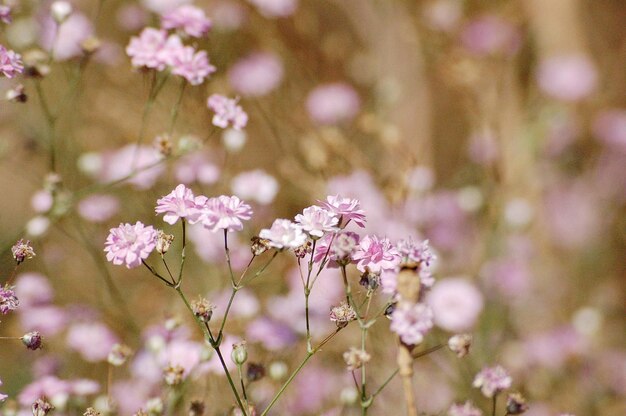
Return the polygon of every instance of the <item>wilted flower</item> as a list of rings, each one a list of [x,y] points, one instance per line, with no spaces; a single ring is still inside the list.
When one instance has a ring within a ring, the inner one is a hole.
[[[47,415],[50,411],[54,409],[54,407],[48,402],[45,399],[41,398],[35,401],[32,405],[32,412],[33,416],[43,416]]]
[[[83,414],[83,416],[99,416],[102,414],[94,409],[94,408],[91,407],[87,409],[86,410]]]
[[[207,107],[215,113],[212,120],[213,125],[222,128],[227,128],[231,124],[234,129],[238,130],[243,129],[246,125],[249,117],[239,104],[237,99],[231,99],[219,94],[212,94],[207,101]]]
[[[270,248],[269,241],[270,240],[263,239],[257,236],[253,236],[251,240],[252,241],[251,248],[252,254],[255,256],[259,256]]]
[[[416,345],[422,342],[426,333],[433,327],[433,314],[431,309],[426,305],[419,303],[413,305],[405,303],[401,303],[396,307],[391,316],[391,322],[390,329],[398,335],[403,343],[410,345]]]
[[[343,357],[349,371],[353,371],[361,367],[365,364],[370,361],[371,355],[364,350],[359,348],[351,347],[348,351],[344,352]]]
[[[111,229],[106,241],[104,250],[107,254],[107,260],[116,265],[120,265],[125,264],[127,268],[132,268],[140,266],[143,260],[146,259],[156,246],[158,235],[157,231],[151,226],[146,226],[139,221],[134,225],[126,223]]]
[[[502,391],[511,387],[512,380],[504,368],[498,365],[494,367],[485,368],[478,373],[475,377],[472,385],[476,388],[480,388],[482,393],[487,397],[490,398]]]
[[[262,229],[259,234],[259,237],[268,241],[269,246],[279,249],[292,248],[296,248],[304,244],[307,238],[301,227],[286,219],[276,219],[273,223],[270,229]]]
[[[5,285],[4,287],[0,287],[0,314],[6,314],[10,311],[17,309],[19,305],[19,300],[16,296],[12,286]]]
[[[156,136],[153,142],[153,145],[160,155],[164,157],[167,157],[171,155],[173,150],[173,146],[171,137],[167,134],[163,134]]]
[[[468,354],[472,341],[472,334],[457,334],[448,339],[448,348],[453,352],[460,358],[465,356]]]
[[[31,245],[30,241],[26,240],[20,239],[11,249],[13,256],[19,266],[24,260],[33,258],[36,255],[32,246]]]
[[[161,21],[163,29],[180,29],[190,36],[199,38],[207,34],[211,27],[211,21],[206,17],[205,12],[201,9],[192,5],[186,4],[163,14]]]
[[[166,254],[170,247],[174,239],[174,235],[167,234],[161,230],[159,230],[157,239],[156,248],[157,252],[162,255]]]
[[[330,320],[336,323],[337,327],[341,328],[345,327],[348,323],[357,319],[357,315],[353,308],[345,301],[344,301],[339,305],[331,308],[330,315]]]
[[[19,84],[7,90],[5,97],[8,101],[23,103],[27,101],[28,97],[25,92],[25,87],[21,84]]]
[[[197,300],[191,302],[191,307],[194,314],[199,320],[207,324],[211,319],[215,305],[206,299],[201,297]]]
[[[308,240],[301,246],[297,247],[293,249],[293,251],[296,257],[301,259],[312,252],[312,242]]]
[[[327,232],[334,231],[337,229],[338,219],[334,213],[318,206],[315,205],[304,209],[302,214],[296,215],[295,220],[312,238],[317,239],[323,236]]]
[[[525,413],[529,409],[525,399],[520,393],[516,392],[517,393],[510,393],[507,398],[507,403],[506,410],[509,415],[517,415]]]
[[[474,404],[468,401],[462,404],[455,404],[450,407],[447,413],[447,416],[481,416],[483,415],[482,411],[472,405]]]
[[[164,370],[164,380],[166,384],[170,386],[174,386],[180,384],[183,380],[185,371],[183,367],[179,365],[173,365],[169,364]]]
[[[365,227],[365,215],[364,211],[360,209],[360,202],[356,199],[345,198],[339,195],[335,195],[333,196],[327,196],[326,201],[319,201],[323,207],[336,214],[336,216],[340,218],[339,228],[344,228],[350,220],[352,221],[360,227]]]
[[[107,358],[108,363],[114,366],[122,366],[128,359],[132,354],[132,350],[128,346],[124,344],[117,343],[113,345],[113,346]]]
[[[33,331],[27,333],[20,338],[22,342],[28,349],[32,350],[36,350],[42,348],[42,338],[41,334],[37,331]]]
[[[260,380],[261,379],[265,376],[265,368],[262,364],[254,363],[250,362],[252,363],[249,363],[247,368],[246,375],[247,380],[251,382]]]

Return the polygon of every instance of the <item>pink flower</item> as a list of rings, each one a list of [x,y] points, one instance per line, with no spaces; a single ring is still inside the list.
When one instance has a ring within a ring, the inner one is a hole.
[[[343,83],[331,83],[318,86],[309,93],[306,102],[306,107],[310,118],[317,123],[324,125],[330,125],[353,119],[358,113],[360,106],[360,100],[358,95],[354,89],[350,85]]]
[[[71,326],[68,331],[67,336],[67,345],[72,349],[80,353],[83,358],[87,361],[92,362],[102,361],[106,360],[114,344],[118,342],[116,335],[104,324],[95,322],[97,323],[78,323]]]
[[[485,368],[478,373],[475,377],[472,384],[476,388],[480,388],[482,393],[487,397],[490,398],[502,391],[511,388],[512,380],[504,368],[498,365],[490,368]]]
[[[279,185],[276,179],[262,170],[253,170],[251,171],[243,172],[239,174],[232,179],[231,186],[232,191],[240,197],[246,199],[255,201],[263,205],[271,204],[279,190]]]
[[[593,133],[603,143],[615,149],[626,153],[626,110],[620,109],[612,109],[603,111],[596,116],[593,122]]]
[[[334,213],[318,206],[312,206],[304,209],[302,214],[296,215],[295,220],[312,238],[316,239],[322,237],[325,233],[337,230],[338,219]]]
[[[175,9],[167,12],[162,17],[161,22],[163,29],[181,29],[190,36],[199,38],[207,34],[211,27],[211,21],[206,17],[205,12],[201,9],[192,5],[183,5]]]
[[[164,14],[181,6],[192,2],[192,0],[141,0],[141,4],[147,9],[155,13],[160,14]]]
[[[15,292],[20,300],[20,304],[22,307],[29,308],[48,304],[52,301],[54,293],[52,288],[47,278],[42,274],[34,272],[20,274],[16,279]],[[3,296],[0,294],[0,300]],[[0,288],[0,293],[3,292]]]
[[[359,243],[360,237],[358,234],[348,231],[342,231],[335,234],[327,234],[317,242],[314,257],[314,262],[320,262],[327,256],[331,261],[330,266],[337,266],[336,262],[348,263],[351,259],[353,254]],[[329,250],[329,244],[331,245]]]
[[[422,264],[426,267],[429,267],[436,258],[429,245],[429,240],[425,240],[420,243],[415,242],[410,238],[399,241],[396,246],[399,253],[402,257],[403,261],[408,262],[412,262]]]
[[[450,416],[481,416],[483,415],[482,411],[475,407],[474,407],[472,403],[468,401],[464,402],[466,403],[460,404],[453,404],[449,409],[447,415]]]
[[[180,76],[184,78],[192,85],[201,85],[209,75],[216,71],[215,67],[209,63],[209,61],[206,51],[201,51],[197,52],[193,47],[187,46],[182,49],[174,58],[174,61],[172,67],[172,73]]]
[[[518,50],[520,45],[520,35],[513,25],[500,17],[496,15],[484,15],[469,22],[463,29],[461,35],[461,41],[464,47],[472,53],[480,56],[499,53],[512,54]]]
[[[394,270],[400,261],[400,255],[387,238],[381,239],[374,235],[366,235],[360,242],[353,256],[353,260],[357,262],[357,268],[362,272],[368,270],[373,273],[379,274],[384,270]]]
[[[176,223],[181,218],[186,218],[192,224],[198,221],[201,214],[199,203],[203,197],[195,197],[192,191],[183,184],[179,184],[171,193],[157,200],[157,205],[154,211],[158,214],[164,213],[164,221],[172,225]]]
[[[165,68],[161,55],[167,39],[167,34],[164,30],[160,30],[152,28],[145,28],[138,37],[132,37],[126,49],[126,53],[131,57],[131,62],[134,67],[140,68],[144,67],[153,69],[162,70]]]
[[[4,287],[0,287],[0,314],[6,314],[11,311],[16,309],[19,305],[19,301],[14,292],[13,287],[5,285]]]
[[[244,228],[242,221],[246,221],[250,219],[253,213],[251,207],[236,196],[227,196],[223,195],[216,198],[210,198],[203,204],[202,211],[201,222],[206,228],[212,231],[216,231],[220,229],[231,231],[240,231]]]
[[[248,2],[254,5],[258,9],[259,13],[268,18],[275,18],[286,17],[291,15],[297,10],[298,0],[248,0]]]
[[[20,55],[11,50],[7,50],[4,46],[0,45],[0,74],[1,74],[8,78],[12,78],[18,73],[22,73],[23,69],[23,66]]]
[[[237,104],[238,100],[236,99],[230,99],[222,95],[214,94],[207,99],[207,107],[215,112],[212,122],[216,127],[227,128],[231,122],[234,129],[239,130],[246,126],[248,119],[247,113]]]
[[[397,334],[404,343],[410,345],[416,345],[422,342],[426,334],[433,326],[433,312],[427,305],[419,303],[412,305],[401,302],[392,313],[390,329]]]
[[[266,95],[277,87],[282,79],[284,70],[281,62],[279,58],[273,54],[262,52],[256,52],[238,61],[228,72],[229,81],[235,91],[244,96],[249,96],[256,97]]]
[[[60,397],[67,397],[71,391],[71,384],[54,376],[45,376],[34,381],[23,388],[18,397],[19,402],[24,406],[31,406],[33,402],[42,397],[45,397],[51,400]]]
[[[363,227],[365,226],[365,215],[364,211],[360,209],[360,202],[356,199],[345,198],[338,195],[328,196],[326,202],[322,201],[319,201],[323,207],[336,214],[340,219],[340,227],[344,228],[349,221],[354,221],[358,226]]]
[[[106,241],[104,250],[107,254],[107,260],[116,265],[120,265],[125,264],[127,268],[132,268],[140,266],[143,259],[147,258],[151,252],[155,249],[157,240],[157,231],[151,226],[146,226],[139,221],[134,226],[127,223],[118,225],[119,227],[111,229]]]
[[[209,159],[205,153],[197,152],[188,155],[180,159],[175,166],[175,177],[181,182],[186,184],[194,182],[209,185],[214,183],[219,179],[220,171],[218,167],[213,163]]]
[[[301,246],[305,243],[307,238],[301,227],[286,219],[276,219],[273,223],[270,229],[262,229],[259,234],[260,238],[268,240],[270,246],[279,249],[292,248],[296,248]]]
[[[483,297],[480,291],[472,284],[463,278],[447,278],[439,281],[428,294],[427,299],[427,303],[433,308],[435,323],[442,329],[452,332],[462,332],[471,329],[476,322],[483,308]]]
[[[95,194],[85,198],[78,203],[77,209],[80,216],[89,222],[99,223],[107,221],[117,213],[119,209],[119,202],[117,198],[111,195]]]
[[[586,97],[596,89],[597,83],[597,73],[595,68],[589,58],[584,55],[577,55],[562,55],[550,57],[541,61],[536,75],[540,89],[548,95],[556,99],[564,101],[577,101]]]
[[[94,28],[89,18],[79,12],[75,11],[59,26],[52,17],[47,17],[42,24],[41,37],[40,42],[43,48],[51,52],[55,60],[59,61],[63,61],[83,55],[83,50],[82,43],[87,39],[94,34]]]
[[[112,152],[105,154],[97,172],[98,178],[101,182],[123,181],[133,185],[138,189],[147,189],[153,186],[165,169],[163,165],[158,163],[160,160],[160,154],[151,146],[137,146],[132,143]]]
[[[6,5],[0,5],[0,21],[6,24],[10,24],[12,22],[11,11],[11,7]]]

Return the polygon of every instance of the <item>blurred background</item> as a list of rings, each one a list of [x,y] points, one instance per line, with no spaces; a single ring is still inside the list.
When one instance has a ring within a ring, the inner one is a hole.
[[[2,95],[23,83],[27,102],[0,101],[0,127],[0,283],[4,283],[15,267],[9,248],[21,237],[32,240],[37,256],[20,266],[14,281],[22,304],[16,313],[1,316],[0,336],[18,336],[36,328],[45,336],[45,349],[33,352],[5,339],[0,346],[0,390],[19,402],[25,386],[49,376],[62,380],[92,379],[100,386],[84,394],[74,391],[67,415],[107,392],[107,355],[113,342],[122,341],[137,351],[130,366],[115,370],[110,388],[122,415],[132,414],[159,391],[157,364],[148,362],[151,342],[174,339],[199,354],[199,335],[177,298],[143,269],[128,270],[107,264],[102,248],[109,228],[138,220],[178,233],[153,214],[156,200],[182,182],[203,195],[235,194],[253,205],[255,217],[232,241],[234,264],[241,271],[248,260],[249,239],[277,218],[290,218],[325,195],[338,193],[359,199],[368,217],[367,232],[397,240],[408,236],[429,240],[438,257],[435,274],[439,283],[464,280],[479,291],[477,315],[459,323],[439,323],[432,344],[459,330],[470,330],[475,336],[473,353],[462,361],[440,352],[419,361],[416,368],[418,408],[428,415],[444,414],[452,402],[469,398],[487,410],[488,404],[471,385],[472,376],[483,366],[500,363],[512,373],[515,388],[526,394],[532,416],[560,414],[619,416],[626,414],[626,262],[626,5],[623,0],[431,0],[196,0],[213,23],[209,35],[189,42],[207,53],[217,70],[205,84],[182,89],[177,79],[169,78],[152,105],[147,105],[152,75],[133,69],[124,48],[146,26],[158,27],[160,14],[189,0],[72,1],[74,12],[56,29],[48,2],[3,0],[13,9],[13,23],[2,25],[1,44],[21,54],[28,70],[23,76],[0,80]],[[251,361],[293,369],[303,351],[303,296],[293,259],[282,255],[262,278],[238,296],[228,336],[249,341]],[[312,415],[360,414],[350,398],[351,379],[340,354],[357,342],[358,329],[339,335],[293,383],[275,414]],[[186,283],[189,295],[203,294],[223,308],[230,290],[221,237],[192,227]],[[332,328],[326,313],[342,296],[341,278],[332,270],[324,273],[313,291],[314,333],[319,340]],[[208,414],[225,414],[229,406],[227,385],[211,361],[188,391],[189,399],[202,397],[211,405]],[[237,98],[251,119],[243,131],[214,128],[205,99],[214,92]],[[396,347],[383,320],[371,330],[372,386],[380,384],[394,365]],[[397,379],[378,398],[370,414],[402,414],[402,393]],[[266,402],[280,384],[268,376],[255,385],[256,402]],[[141,173],[118,183],[132,172],[136,156]],[[179,319],[178,335],[172,335],[170,319]]]

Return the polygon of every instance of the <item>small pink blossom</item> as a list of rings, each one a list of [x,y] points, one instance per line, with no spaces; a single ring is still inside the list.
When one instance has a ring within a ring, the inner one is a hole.
[[[52,399],[57,397],[61,397],[69,395],[71,391],[71,384],[54,376],[44,376],[34,381],[23,388],[18,397],[19,402],[24,406],[31,406],[33,402],[42,397],[46,397]]]
[[[131,62],[134,67],[140,68],[142,67],[161,70],[165,67],[159,56],[159,53],[165,45],[167,34],[164,30],[160,30],[152,28],[145,28],[138,37],[132,37],[126,49],[126,53],[131,57]]]
[[[216,231],[220,229],[230,231],[240,231],[244,228],[242,221],[248,221],[252,216],[253,212],[250,206],[236,196],[229,196],[221,195],[220,197],[207,199],[202,208],[202,215],[200,219],[204,227],[212,231]]]
[[[5,314],[18,308],[20,302],[16,296],[14,291],[12,287],[5,285],[4,287],[0,287],[0,313]]]
[[[478,373],[475,377],[472,384],[476,388],[480,388],[482,393],[487,397],[490,398],[502,391],[511,388],[512,380],[504,368],[498,365],[499,366],[485,368]]]
[[[237,104],[238,100],[236,99],[230,99],[222,95],[214,94],[207,99],[207,107],[215,113],[212,120],[213,125],[223,128],[227,128],[231,123],[234,129],[239,130],[246,126],[248,119],[247,113]]]
[[[13,78],[17,74],[23,72],[23,66],[20,55],[11,50],[6,49],[4,46],[0,45],[0,74],[8,78]]]
[[[483,415],[482,411],[474,406],[471,402],[467,401],[462,404],[453,404],[449,409],[446,416],[481,416]]]
[[[266,95],[277,87],[283,78],[284,71],[282,63],[278,57],[274,54],[262,52],[256,52],[246,57],[235,63],[228,72],[229,81],[236,92],[244,96],[249,96],[256,97]]]
[[[20,306],[31,309],[30,308],[49,304],[52,300],[54,295],[54,291],[47,278],[42,274],[34,272],[22,273],[16,278],[15,293],[18,297],[20,301]],[[0,289],[0,305],[2,302],[2,289]],[[0,313],[2,310],[1,305],[0,307]]]
[[[98,194],[94,194],[85,198],[78,203],[77,209],[80,216],[90,222],[97,223],[101,223],[108,220],[119,211],[120,205],[118,199],[112,195]]]
[[[385,270],[394,270],[400,261],[400,255],[387,238],[381,239],[374,235],[366,235],[360,242],[353,256],[353,260],[357,262],[357,268],[362,272],[368,271],[378,274]]]
[[[304,209],[302,214],[296,215],[295,220],[302,228],[305,231],[313,238],[321,238],[325,233],[337,230],[338,219],[334,213],[318,206],[315,205]]]
[[[354,88],[347,84],[343,83],[331,83],[318,86],[309,93],[306,102],[306,107],[310,118],[315,122],[322,125],[330,125],[353,119],[357,114],[360,108],[360,99]]]
[[[300,226],[286,219],[276,219],[273,223],[270,229],[262,229],[259,234],[260,238],[268,240],[270,246],[278,249],[291,248],[296,248],[302,246],[306,241],[307,237]]]
[[[410,345],[416,345],[422,342],[426,334],[433,326],[433,315],[432,311],[427,305],[419,303],[413,305],[404,303],[400,303],[392,313],[390,329],[397,334],[404,343]]]
[[[187,46],[182,49],[174,58],[172,68],[172,72],[174,75],[178,75],[184,78],[192,85],[201,85],[209,75],[216,71],[216,68],[210,64],[206,51],[196,51],[193,47]]]
[[[41,31],[40,42],[43,48],[50,52],[56,61],[64,61],[84,55],[83,42],[94,34],[94,27],[90,19],[82,13],[74,11],[59,25],[51,16],[47,17],[41,25]]]
[[[167,12],[162,17],[161,22],[163,29],[181,29],[188,35],[194,37],[199,38],[207,34],[211,27],[211,21],[206,17],[205,12],[201,9],[192,5],[183,5],[175,9]]]
[[[340,219],[340,227],[344,228],[349,221],[353,221],[360,227],[365,227],[365,212],[360,209],[360,202],[356,199],[345,198],[339,195],[335,195],[333,196],[328,196],[326,201],[319,201],[323,207],[336,214]]]
[[[120,265],[125,264],[127,268],[132,268],[140,266],[143,260],[155,249],[158,235],[156,230],[151,226],[146,226],[142,223],[138,221],[134,226],[127,223],[118,225],[119,227],[111,229],[106,241],[104,250],[107,254],[107,260],[116,265]]]
[[[154,211],[158,214],[165,214],[163,218],[165,222],[172,225],[176,223],[179,219],[184,218],[193,224],[198,220],[201,214],[199,203],[201,197],[195,197],[192,191],[183,184],[179,184],[171,193],[157,200],[157,205]]]
[[[592,62],[586,55],[574,54],[572,55],[559,55],[550,57],[543,60],[539,65],[536,76],[540,89],[548,95],[556,99],[569,102],[580,100],[588,96],[596,89],[598,82],[597,72]]]
[[[614,149],[626,153],[626,110],[620,109],[611,109],[600,112],[593,120],[593,133],[600,141]]]
[[[276,196],[279,190],[279,183],[274,177],[261,170],[254,170],[243,172],[239,174],[232,179],[231,186],[232,191],[240,197],[258,202],[259,204],[266,205],[270,204]]]

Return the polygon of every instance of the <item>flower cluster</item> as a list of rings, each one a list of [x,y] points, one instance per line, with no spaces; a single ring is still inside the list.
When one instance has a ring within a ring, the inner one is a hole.
[[[490,398],[502,391],[511,387],[512,382],[511,378],[503,367],[498,365],[498,366],[483,368],[475,377],[473,381],[473,387],[479,388],[484,396]]]
[[[207,18],[203,10],[191,5],[185,4],[164,14],[163,13],[161,20],[161,25],[163,29],[179,29],[189,36],[199,38],[207,34],[212,25],[210,19]]]
[[[3,287],[0,286],[0,314],[6,314],[11,311],[15,310],[19,305],[19,301],[14,292],[14,288],[7,285]]]
[[[391,316],[391,322],[390,329],[398,335],[403,343],[410,345],[416,345],[422,342],[426,334],[433,326],[433,312],[428,306],[420,303],[415,304],[401,303],[395,309]]]
[[[214,94],[207,99],[207,107],[215,113],[212,120],[213,125],[222,128],[227,128],[231,123],[234,129],[239,130],[243,129],[246,125],[249,117],[239,104],[237,99],[230,99],[222,95]]]
[[[143,260],[147,258],[151,252],[155,249],[157,243],[158,233],[152,226],[146,226],[142,223],[138,221],[133,225],[126,223],[111,229],[105,243],[105,249],[107,260],[116,265],[120,265],[124,264],[128,268],[132,268],[140,266]]]

